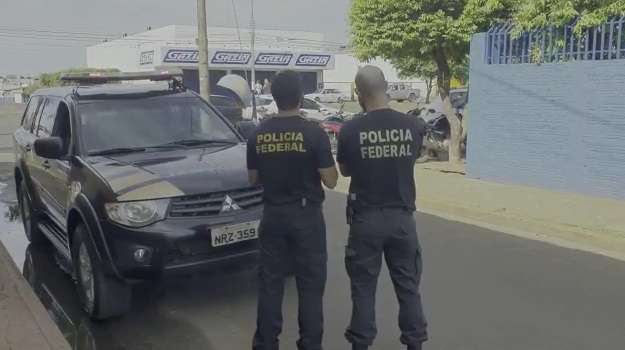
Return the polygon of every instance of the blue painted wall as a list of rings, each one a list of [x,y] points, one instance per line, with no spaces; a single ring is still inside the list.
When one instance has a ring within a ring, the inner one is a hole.
[[[472,38],[471,47],[469,122],[468,129],[467,171],[470,177],[499,182],[521,184],[568,192],[575,192],[597,196],[625,199],[625,59],[608,61],[588,61],[544,64],[513,64],[485,65],[485,34],[477,34]]]

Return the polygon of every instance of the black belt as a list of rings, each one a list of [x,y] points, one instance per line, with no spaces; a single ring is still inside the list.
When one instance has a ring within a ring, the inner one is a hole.
[[[268,202],[264,202],[265,206],[274,207],[289,207],[296,206],[304,208],[309,207],[321,207],[322,203],[318,202],[312,201],[306,198],[301,198],[300,200],[296,200],[287,202],[276,203]]]

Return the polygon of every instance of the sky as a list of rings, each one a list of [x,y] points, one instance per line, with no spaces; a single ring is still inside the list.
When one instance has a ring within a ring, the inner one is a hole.
[[[0,0],[0,75],[12,74],[27,75],[86,65],[85,48],[92,43],[82,40],[72,40],[76,36],[89,39],[97,35],[143,32],[148,26],[156,28],[172,24],[196,25],[196,0]],[[324,33],[328,41],[348,42],[348,27],[347,16],[350,0],[255,0],[255,15],[258,29],[298,30]],[[206,0],[208,26],[218,26],[235,27],[233,1],[242,27],[248,27],[250,16],[250,0]],[[72,39],[66,34],[56,34],[56,39],[49,38],[51,32],[72,32]]]

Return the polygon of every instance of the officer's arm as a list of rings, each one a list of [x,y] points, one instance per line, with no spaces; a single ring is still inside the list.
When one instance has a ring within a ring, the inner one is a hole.
[[[328,135],[320,128],[318,128],[318,144],[316,149],[317,165],[318,170],[322,181],[325,186],[331,189],[336,187],[338,179],[338,173],[332,153],[331,146]]]
[[[248,169],[248,178],[250,185],[254,186],[259,185],[260,185],[260,180],[258,174],[258,172],[259,171],[250,169],[249,171]]]
[[[260,185],[260,180],[258,170],[258,156],[256,152],[256,139],[255,135],[248,140],[247,145],[247,157],[248,179],[249,183],[253,186]]]
[[[336,187],[338,179],[338,172],[335,166],[330,167],[322,169],[319,169],[320,176],[322,181],[324,185],[330,189],[334,189]]]
[[[340,171],[342,176],[347,177],[351,177],[351,173],[348,168],[345,164],[339,163],[339,165]]]
[[[345,177],[351,177],[351,173],[348,168],[346,164],[347,158],[347,147],[348,143],[347,139],[348,129],[344,125],[344,128],[339,135],[337,147],[337,162],[338,162],[341,175]]]

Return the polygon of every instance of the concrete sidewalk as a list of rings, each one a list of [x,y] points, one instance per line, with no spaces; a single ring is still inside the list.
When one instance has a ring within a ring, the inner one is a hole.
[[[447,162],[429,162],[416,165],[415,172],[418,189],[417,205],[420,211],[450,219],[526,238],[539,240],[570,248],[584,250],[618,259],[625,260],[625,202],[615,200],[554,192],[543,189],[512,185],[507,185],[471,179],[465,176],[463,166],[452,167]],[[349,180],[342,178],[337,190],[345,192],[348,186]]]
[[[0,242],[0,349],[7,350],[70,350],[70,347],[30,287],[14,264],[4,247]]]

